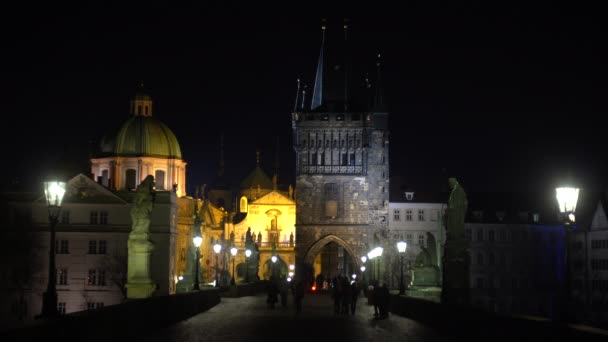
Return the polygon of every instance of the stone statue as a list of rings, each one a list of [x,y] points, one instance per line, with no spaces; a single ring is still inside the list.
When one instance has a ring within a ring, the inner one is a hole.
[[[290,233],[289,242],[290,246],[293,246],[294,244],[294,237],[293,232]]]
[[[233,230],[230,234],[230,240],[233,245],[234,245],[235,238],[235,234]]]
[[[294,190],[291,184],[289,186],[288,194],[290,199],[293,199]]]
[[[459,240],[464,239],[464,223],[468,205],[467,197],[463,188],[455,178],[449,178],[448,180],[451,190],[448,202],[446,217],[446,224],[447,240]]]
[[[262,236],[261,232],[259,232],[257,238],[258,245],[259,244],[261,244],[262,240]]]
[[[134,205],[131,210],[132,226],[132,233],[148,233],[151,220],[150,217],[152,210],[155,193],[154,186],[154,176],[148,175],[137,188],[134,198]]]
[[[426,248],[421,246],[421,251],[417,256],[415,262],[415,267],[418,268],[434,266],[432,263],[432,258],[429,252]]]

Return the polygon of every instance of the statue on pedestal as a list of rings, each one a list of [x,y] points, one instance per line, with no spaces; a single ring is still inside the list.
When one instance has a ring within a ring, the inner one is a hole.
[[[153,245],[149,238],[149,229],[151,221],[151,214],[155,197],[154,182],[153,176],[149,175],[142,182],[138,187],[134,196],[134,205],[131,210],[132,228],[128,242],[128,254],[127,291],[127,298],[145,298],[150,297],[156,288],[156,284],[152,280],[150,276],[150,256],[153,249]]]
[[[455,178],[449,178],[448,181],[451,191],[448,202],[448,206],[445,217],[446,233],[446,242],[444,247],[443,264],[443,275],[442,302],[448,304],[465,305],[469,305],[469,259],[468,242],[465,238],[464,229],[465,218],[468,206],[468,202],[466,194],[463,188]]]

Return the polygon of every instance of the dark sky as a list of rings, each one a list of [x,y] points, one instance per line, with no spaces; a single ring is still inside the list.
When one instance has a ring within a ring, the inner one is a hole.
[[[138,7],[104,5],[100,2],[72,7],[57,5],[26,5],[3,11],[2,115],[4,131],[1,142],[7,156],[2,173],[4,182],[17,176],[25,183],[35,185],[39,178],[62,165],[75,172],[87,170],[88,147],[128,117],[128,103],[140,79],[155,102],[155,116],[168,125],[178,137],[188,168],[188,186],[212,182],[217,163],[219,131],[225,131],[227,167],[229,174],[238,178],[255,166],[255,148],[261,149],[263,166],[271,172],[276,136],[280,136],[281,182],[294,181],[290,115],[296,91],[297,76],[311,85],[320,45],[320,17],[351,18],[353,36],[371,59],[382,51],[385,88],[389,100],[391,135],[391,175],[400,176],[408,183],[418,188],[446,189],[448,176],[457,176],[465,187],[480,191],[526,189],[551,186],[567,176],[586,188],[603,186],[607,177],[606,125],[602,123],[608,110],[606,96],[608,28],[599,8],[554,7],[550,4],[520,7],[441,6],[419,5],[409,2],[398,7],[325,9],[308,3],[290,3],[278,8],[210,3],[165,7],[143,3]]]

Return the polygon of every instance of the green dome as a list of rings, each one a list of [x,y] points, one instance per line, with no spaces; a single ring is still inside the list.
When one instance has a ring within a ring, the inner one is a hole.
[[[181,150],[177,139],[171,130],[164,124],[151,116],[135,115],[130,118],[115,132],[106,136],[101,140],[100,147],[101,156],[140,156],[182,159]]]

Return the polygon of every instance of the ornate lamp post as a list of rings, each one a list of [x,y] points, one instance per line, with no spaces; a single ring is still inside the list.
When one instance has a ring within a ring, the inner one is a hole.
[[[55,228],[58,221],[58,217],[61,210],[61,206],[64,195],[66,191],[66,182],[51,181],[49,182],[44,182],[44,189],[48,211],[50,224],[50,244],[49,261],[48,278],[47,291],[43,295],[43,302],[42,311],[40,317],[45,318],[50,318],[58,316],[57,303],[56,280],[55,251]]]
[[[397,246],[400,257],[400,278],[399,295],[403,295],[405,292],[405,287],[403,277],[403,258],[407,247],[407,243],[402,241],[401,241],[397,243]]]
[[[219,287],[219,253],[220,253],[222,248],[221,244],[217,243],[213,246],[214,251],[216,255],[216,287]]]
[[[232,276],[231,285],[235,285],[235,258],[238,251],[236,247],[232,247],[230,251],[231,254],[233,259],[233,265]]]
[[[556,197],[565,231],[565,253],[564,257],[565,273],[564,304],[563,302],[561,319],[569,319],[568,315],[570,312],[571,281],[570,266],[570,252],[569,248],[570,244],[570,233],[573,229],[575,221],[575,213],[579,192],[579,188],[567,187],[555,188],[556,192]]]
[[[195,249],[196,256],[195,261],[195,276],[193,290],[200,290],[199,282],[199,278],[200,256],[200,247],[202,243],[203,239],[200,235],[200,231],[199,229],[195,229],[194,233],[193,242]]]
[[[248,266],[249,258],[251,255],[251,250],[247,249],[245,250],[246,262],[246,277],[245,279],[246,283],[249,283],[249,271],[248,273],[249,268]]]

